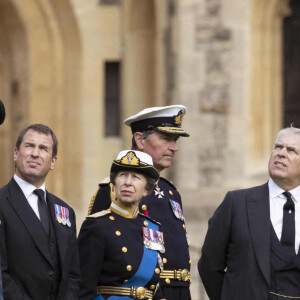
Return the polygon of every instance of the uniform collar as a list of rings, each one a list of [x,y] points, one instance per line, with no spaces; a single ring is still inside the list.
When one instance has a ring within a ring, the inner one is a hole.
[[[129,207],[123,205],[115,200],[112,200],[110,207],[110,210],[117,214],[122,216],[123,217],[132,219],[137,217],[138,213],[139,213],[139,209],[137,208],[134,212],[131,208],[127,208]]]

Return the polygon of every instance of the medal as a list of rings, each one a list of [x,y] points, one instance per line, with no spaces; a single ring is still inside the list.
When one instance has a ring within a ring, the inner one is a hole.
[[[164,194],[164,192],[160,190],[160,189],[157,185],[154,191],[156,196],[158,196],[158,198],[163,198]]]
[[[163,266],[163,262],[161,257],[159,253],[158,254],[158,263],[161,271],[165,270],[164,269]]]
[[[190,245],[190,239],[186,231],[186,234],[187,244]]]
[[[65,225],[66,225],[66,217],[65,208],[61,206],[60,207],[62,215],[62,224]]]
[[[69,219],[69,209],[65,208],[66,214],[66,223],[68,227],[71,227],[71,223]]]
[[[69,217],[69,209],[64,207],[57,204],[54,204],[55,209],[55,213],[57,222],[62,223],[60,224],[67,225],[69,227],[71,227],[71,223]]]
[[[61,217],[60,206],[56,204],[54,204],[56,219],[60,224],[62,222]]]
[[[159,231],[154,230],[149,228],[143,227],[143,234],[144,244],[147,249],[156,250],[162,253],[166,252],[165,251],[163,236],[163,233]]]
[[[185,220],[181,207],[179,203],[175,201],[170,199],[169,201],[170,201],[171,206],[173,213],[175,216],[177,218],[183,221],[184,222]]]

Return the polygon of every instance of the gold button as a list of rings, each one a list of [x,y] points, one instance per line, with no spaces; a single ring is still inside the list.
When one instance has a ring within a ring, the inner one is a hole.
[[[109,216],[110,220],[114,220],[115,219],[114,216]]]
[[[124,284],[125,283],[129,280],[125,279],[127,280],[124,280]]]
[[[170,279],[168,277],[166,280],[165,278],[165,282],[168,284],[170,284]]]
[[[127,271],[131,271],[132,270],[132,266],[130,265],[129,265],[126,267]]]
[[[127,248],[126,247],[122,247],[122,252],[127,253]]]
[[[183,229],[186,230],[186,227],[184,223],[183,225]]]
[[[147,205],[142,205],[142,210],[145,210],[143,211],[147,210]]]
[[[118,237],[119,235],[120,237],[121,233],[120,231],[116,231],[115,233]]]
[[[155,271],[156,274],[159,274],[160,273],[160,269],[158,268],[156,268]]]
[[[151,285],[150,288],[152,290],[154,290],[156,286],[155,285]]]
[[[191,243],[189,241],[187,244],[189,248]]]
[[[169,194],[172,195],[173,195],[173,194],[172,190],[169,190]]]
[[[144,225],[147,226],[148,226],[148,222],[146,221],[144,221]]]
[[[189,260],[189,264],[191,265],[192,264],[192,260]]]
[[[163,258],[163,262],[164,264],[167,263],[167,259],[165,258]]]

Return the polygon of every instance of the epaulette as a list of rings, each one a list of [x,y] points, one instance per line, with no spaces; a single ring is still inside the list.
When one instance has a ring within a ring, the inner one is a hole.
[[[100,211],[91,215],[89,215],[85,218],[95,218],[102,217],[106,215],[111,213],[111,210],[109,209],[101,211]]]
[[[110,183],[110,177],[107,177],[105,178],[101,181],[99,185],[106,184]]]
[[[96,192],[95,192],[90,201],[88,209],[88,215],[90,215],[95,201],[96,196],[100,188],[99,186]]]
[[[168,180],[163,177],[160,177],[160,179],[164,181],[168,184],[172,186],[176,191],[177,189],[172,182]]]
[[[161,226],[161,223],[155,220],[148,216],[147,216],[144,214],[140,212],[139,211],[139,215],[149,220],[157,225]]]

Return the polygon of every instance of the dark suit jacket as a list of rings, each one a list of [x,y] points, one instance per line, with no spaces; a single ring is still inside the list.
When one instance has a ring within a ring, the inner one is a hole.
[[[27,201],[21,189],[13,178],[7,185],[0,189],[0,244],[2,264],[2,270],[4,297],[7,300],[26,300],[30,299],[39,300],[50,299],[51,279],[51,270],[53,270],[48,247],[48,241],[42,227],[41,223]],[[79,259],[76,236],[75,215],[73,209],[60,199],[53,195],[47,192],[46,196],[57,242],[58,254],[59,254],[61,270],[61,280],[58,289],[58,295],[57,299],[63,300],[72,299],[78,299],[79,284],[80,278]],[[70,216],[71,227],[65,226],[57,222],[55,217],[54,204],[60,205],[69,209]]]
[[[3,300],[3,293],[2,282],[2,278],[1,267],[0,270],[0,300]],[[0,258],[0,263],[1,261],[1,256]]]
[[[268,184],[248,189],[229,192],[209,222],[209,227],[202,250],[202,256],[198,263],[199,272],[207,293],[211,300],[267,300],[270,281],[270,221],[269,197]]]

